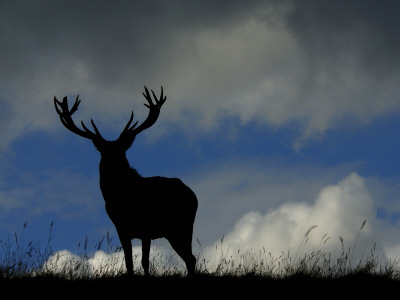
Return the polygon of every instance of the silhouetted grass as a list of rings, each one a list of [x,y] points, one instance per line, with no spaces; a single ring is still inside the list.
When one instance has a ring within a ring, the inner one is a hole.
[[[50,225],[49,230],[49,234],[46,246],[43,249],[32,242],[34,241],[25,242],[24,236],[24,232],[27,226],[26,221],[23,225],[23,229],[21,234],[14,233],[12,236],[8,235],[7,240],[0,240],[0,278],[14,278],[30,276],[42,268],[42,266],[52,253],[51,242],[52,237],[53,221]]]
[[[24,243],[23,231],[20,235],[15,234],[0,242],[0,298],[7,299],[24,297],[45,298],[59,298],[82,299],[87,297],[104,299],[124,296],[127,292],[130,298],[223,299],[286,299],[290,298],[303,299],[317,298],[330,299],[349,296],[366,297],[385,297],[400,292],[400,268],[398,260],[384,263],[372,248],[369,257],[355,261],[349,248],[346,252],[342,240],[342,252],[337,258],[323,251],[323,246],[329,238],[324,236],[321,241],[321,247],[310,253],[303,253],[310,229],[306,234],[304,240],[293,257],[290,253],[284,253],[276,258],[264,249],[256,251],[237,252],[235,257],[229,256],[222,250],[223,238],[217,250],[219,257],[213,264],[205,259],[199,240],[197,243],[198,274],[189,278],[184,276],[185,269],[175,254],[166,254],[159,248],[152,249],[150,278],[143,276],[138,256],[135,260],[135,274],[129,278],[125,273],[122,250],[114,246],[108,234],[95,245],[94,251],[103,251],[116,254],[107,256],[101,267],[94,269],[89,262],[94,256],[89,254],[87,238],[78,247],[79,256],[67,257],[60,253],[53,252],[50,244],[52,227],[51,223],[47,245],[41,250],[32,242]],[[65,262],[60,263],[64,258],[68,258]],[[27,227],[24,223],[23,230]]]

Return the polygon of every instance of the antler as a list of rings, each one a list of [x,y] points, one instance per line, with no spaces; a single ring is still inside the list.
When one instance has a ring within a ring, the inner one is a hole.
[[[101,135],[97,128],[92,119],[91,118],[91,123],[95,132],[94,133],[88,129],[82,121],[81,122],[82,126],[84,130],[77,127],[71,117],[73,113],[77,110],[81,100],[79,100],[79,94],[76,98],[75,102],[69,111],[68,106],[67,97],[64,97],[62,102],[58,101],[56,97],[54,97],[54,102],[55,108],[57,112],[60,117],[61,122],[66,128],[72,132],[88,139],[100,141],[104,141],[104,139]]]
[[[125,140],[130,143],[132,143],[138,133],[150,127],[155,123],[158,118],[162,106],[166,100],[166,96],[164,96],[163,92],[163,88],[161,85],[161,92],[159,100],[152,89],[151,91],[155,102],[154,104],[148,89],[145,85],[145,92],[142,93],[147,100],[148,104],[144,103],[145,106],[149,108],[149,113],[145,121],[137,127],[138,122],[136,122],[131,126],[130,126],[133,120],[134,115],[132,110],[131,116],[127,124],[121,134],[118,140]]]

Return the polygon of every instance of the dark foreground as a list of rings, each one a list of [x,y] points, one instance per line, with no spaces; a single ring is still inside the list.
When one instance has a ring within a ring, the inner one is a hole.
[[[298,275],[284,279],[276,279],[265,277],[248,275],[243,277],[231,276],[222,276],[200,275],[193,278],[184,278],[177,276],[154,277],[146,278],[142,276],[124,277],[126,276],[95,279],[67,280],[54,277],[27,278],[15,279],[0,279],[0,299],[19,299],[23,297],[29,299],[113,299],[121,298],[130,299],[342,299],[349,296],[355,299],[383,299],[387,297],[400,296],[400,281],[374,275],[350,275],[337,279],[330,279],[314,278]]]

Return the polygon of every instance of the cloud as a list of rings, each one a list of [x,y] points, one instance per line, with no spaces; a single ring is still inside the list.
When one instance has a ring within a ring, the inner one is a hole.
[[[342,126],[349,120],[361,124],[371,121],[375,117],[400,111],[397,99],[399,67],[397,34],[398,19],[394,13],[396,2],[386,2],[378,7],[370,3],[337,1],[333,3],[321,2],[317,5],[308,1],[272,1],[187,3],[137,2],[112,5],[105,1],[56,3],[46,1],[32,2],[2,2],[0,34],[2,53],[0,60],[0,81],[2,86],[0,139],[3,150],[15,138],[33,130],[61,130],[51,102],[54,95],[75,97],[78,93],[82,96],[81,113],[75,117],[85,120],[93,117],[118,134],[130,115],[125,112],[135,109],[138,120],[143,120],[146,114],[140,92],[145,83],[156,90],[163,83],[168,99],[157,130],[167,127],[187,128],[187,132],[209,132],[220,126],[228,117],[237,117],[242,124],[255,121],[262,126],[282,127],[297,124],[299,129],[295,147],[301,147],[305,140],[318,137],[328,129]]]
[[[268,211],[264,214],[257,211],[251,211],[243,215],[236,223],[233,229],[225,235],[222,245],[217,241],[205,250],[205,257],[212,262],[217,258],[215,249],[219,247],[226,257],[234,257],[238,253],[244,253],[250,249],[255,253],[263,249],[274,257],[278,257],[283,253],[289,252],[293,260],[298,258],[299,252],[308,253],[321,249],[325,252],[340,256],[342,249],[341,238],[346,249],[350,248],[356,252],[355,258],[366,257],[377,242],[377,251],[382,251],[385,234],[380,227],[377,218],[374,202],[369,193],[366,180],[356,173],[352,173],[336,183],[323,187],[313,203],[301,202],[288,202]],[[393,255],[393,248],[388,247],[385,255]]]
[[[57,274],[62,274],[75,277],[84,276],[90,276],[88,277],[103,275],[103,274],[116,275],[120,273],[125,268],[124,261],[124,256],[122,251],[108,254],[102,251],[98,251],[91,257],[87,258],[74,254],[67,250],[61,250],[50,256],[43,265],[42,269],[46,272]],[[139,250],[135,248],[133,254],[134,254]]]
[[[300,165],[289,167],[277,159],[271,159],[270,161],[248,160],[235,161],[231,160],[218,164],[204,166],[204,171],[195,173],[182,180],[193,189],[199,200],[199,205],[194,228],[195,232],[194,237],[199,239],[204,246],[212,243],[228,233],[242,216],[252,211],[257,211],[263,214],[276,209],[284,203],[304,203],[310,205],[324,187],[337,181],[358,168],[358,164],[345,164],[335,167]]]
[[[91,255],[78,255],[66,250],[57,251],[46,260],[42,266],[42,271],[58,274],[63,274],[75,277],[83,276],[94,277],[104,275],[117,275],[126,272],[123,250],[122,249],[109,253],[99,250]],[[172,252],[172,248],[168,245],[164,246],[161,242],[153,242],[150,251],[150,272],[153,274],[160,274],[182,272],[186,270],[185,266],[180,258],[177,260],[177,255]],[[133,263],[133,268],[135,272],[143,273],[141,262],[142,256],[141,247],[135,245],[132,249]]]
[[[8,210],[19,208],[23,206],[24,205],[23,201],[19,199],[19,197],[12,196],[2,191],[0,191],[0,206],[3,210],[10,211]]]
[[[300,164],[288,166],[276,158],[269,161],[227,161],[223,163],[204,166],[204,171],[193,174],[183,179],[195,192],[199,200],[199,205],[194,228],[194,247],[198,238],[203,249],[209,247],[209,257],[215,257],[215,246],[220,244],[220,240],[224,236],[224,246],[244,250],[262,248],[280,255],[281,251],[297,251],[310,227],[317,225],[309,234],[308,249],[319,246],[324,233],[331,237],[325,247],[332,252],[341,248],[340,237],[344,240],[345,246],[352,247],[364,220],[368,221],[361,233],[355,250],[369,252],[376,241],[379,251],[388,251],[399,244],[398,232],[400,208],[398,204],[399,195],[398,178],[362,177],[362,164],[356,163],[338,165],[334,167]]]

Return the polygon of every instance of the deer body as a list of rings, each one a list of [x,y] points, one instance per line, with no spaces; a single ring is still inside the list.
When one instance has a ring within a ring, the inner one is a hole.
[[[181,180],[176,178],[154,177],[142,177],[135,170],[130,168],[126,169],[126,176],[120,178],[120,173],[116,171],[115,176],[110,176],[110,172],[102,170],[102,163],[100,163],[100,186],[105,202],[106,211],[116,227],[120,229],[127,228],[126,233],[131,239],[136,238],[140,239],[145,238],[155,239],[164,237],[168,238],[173,233],[178,234],[194,222],[197,206],[197,200],[195,194]]]
[[[61,121],[66,128],[77,134],[92,140],[96,148],[102,154],[99,168],[100,176],[100,186],[103,196],[107,213],[116,228],[122,246],[124,251],[126,267],[129,275],[133,273],[133,267],[131,239],[137,238],[142,240],[142,264],[145,274],[149,275],[149,255],[151,239],[166,237],[173,248],[184,261],[189,275],[194,274],[196,261],[192,253],[192,242],[193,226],[198,204],[196,194],[178,178],[154,177],[142,177],[135,169],[131,168],[125,154],[131,145],[137,134],[143,130],[153,125],[158,117],[160,109],[165,100],[162,93],[159,101],[152,90],[156,105],[152,101],[147,88],[145,88],[146,94],[142,93],[150,105],[145,105],[150,108],[149,117],[136,129],[137,122],[130,127],[133,117],[133,112],[129,121],[120,137],[114,141],[107,141],[102,138],[93,121],[91,120],[95,133],[87,129],[82,121],[83,130],[76,127],[72,120],[71,115],[76,111],[79,104],[78,96],[73,107],[69,111],[66,96],[61,103],[55,97],[55,105]]]

